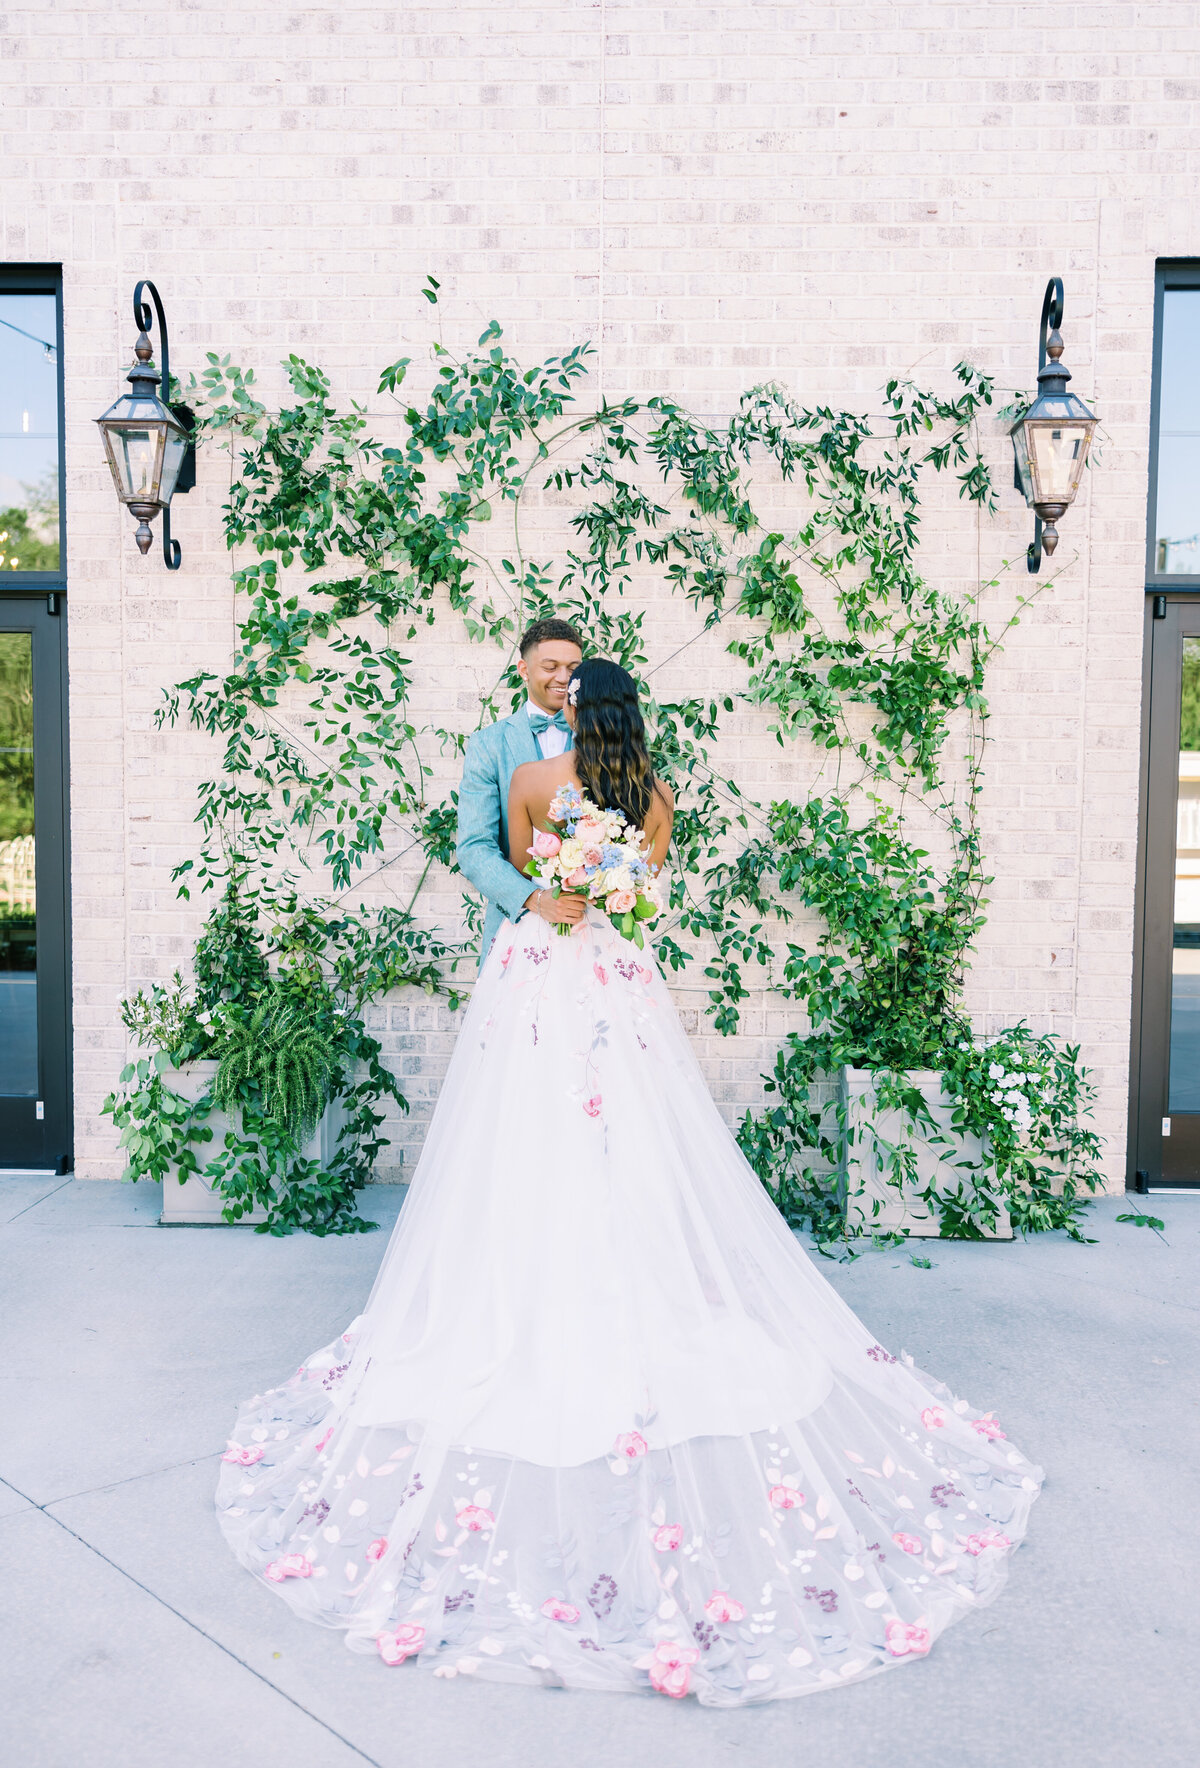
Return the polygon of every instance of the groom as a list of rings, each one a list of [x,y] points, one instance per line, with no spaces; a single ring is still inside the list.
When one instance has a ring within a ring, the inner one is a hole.
[[[574,627],[559,618],[536,621],[521,637],[518,670],[528,689],[528,700],[517,712],[474,733],[467,742],[459,800],[456,856],[460,870],[488,901],[480,959],[485,958],[504,918],[515,921],[528,910],[550,923],[573,923],[584,914],[583,897],[566,894],[557,898],[540,889],[530,890],[530,882],[509,862],[507,812],[509,785],[516,768],[524,763],[557,756],[572,747],[572,735],[563,713],[570,676],[582,658],[582,639]]]

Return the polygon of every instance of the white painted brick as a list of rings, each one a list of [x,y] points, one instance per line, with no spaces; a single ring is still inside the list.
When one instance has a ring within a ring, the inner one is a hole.
[[[91,419],[112,400],[130,356],[133,282],[152,274],[168,303],[175,367],[186,376],[212,348],[255,368],[264,396],[278,398],[287,351],[310,355],[392,435],[396,420],[375,392],[378,367],[403,352],[422,364],[437,322],[419,294],[427,270],[441,278],[446,342],[470,343],[493,313],[527,358],[591,337],[603,393],[667,391],[700,412],[728,412],[740,388],[774,376],[805,400],[875,406],[880,381],[894,369],[943,385],[962,356],[995,373],[1002,388],[1031,386],[1042,288],[1052,271],[1066,278],[1066,359],[1108,431],[1102,460],[1063,527],[1062,577],[1024,616],[992,674],[992,746],[984,804],[993,908],[967,985],[971,1009],[985,1029],[1019,1016],[1062,1030],[1098,1065],[1109,1182],[1123,1181],[1131,928],[1136,837],[1146,467],[1154,257],[1199,252],[1192,196],[1200,166],[1195,10],[1178,0],[1148,10],[1126,1],[1072,14],[1066,74],[1059,17],[993,0],[915,6],[763,5],[649,9],[621,0],[323,9],[166,0],[131,53],[128,13],[105,0],[10,8],[0,23],[7,84],[0,122],[0,256],[64,263],[69,504],[73,879],[79,1172],[112,1178],[122,1165],[99,1106],[125,1055],[117,999],[184,960],[204,906],[176,902],[168,872],[194,845],[186,804],[214,755],[196,734],[153,730],[159,689],[198,664],[221,668],[233,635],[233,607],[218,520],[231,469],[214,449],[201,456],[199,486],[173,512],[185,568],[168,579],[157,551],[140,560],[100,459]],[[981,531],[950,485],[933,492],[926,530],[929,575],[949,587],[1016,561],[984,604],[993,623],[1023,587],[1028,518],[1008,487],[1000,426],[984,436],[1002,490],[999,521]],[[798,1020],[785,1005],[754,1000],[732,1045],[707,1029],[699,984],[685,978],[677,996],[716,1094],[732,1118],[755,1099],[775,1041]],[[415,1104],[397,1139],[412,1159],[460,1017],[421,999],[388,1001],[377,1021]],[[497,672],[450,618],[418,641],[428,684],[420,709],[472,723],[472,698]],[[812,755],[780,752],[756,715],[737,717],[722,752],[752,793],[804,792],[818,775]],[[645,571],[637,579],[652,657],[666,655],[689,618]],[[737,674],[712,634],[658,680],[711,692]],[[561,556],[568,501],[549,494],[529,511],[532,550]],[[427,903],[443,921],[456,913],[457,888],[434,871]],[[373,887],[380,900],[401,900],[417,872],[399,863]],[[787,496],[764,484],[764,507],[788,509]],[[434,791],[454,782],[435,757]]]

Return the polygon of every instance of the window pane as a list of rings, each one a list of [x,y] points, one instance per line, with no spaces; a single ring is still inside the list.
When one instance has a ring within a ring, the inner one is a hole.
[[[38,1090],[37,981],[33,742],[32,639],[29,632],[0,632],[0,1094],[35,1096]]]
[[[1155,570],[1159,573],[1200,575],[1200,289],[1168,289],[1164,291],[1158,448]]]
[[[55,295],[0,291],[0,570],[59,570],[59,466],[57,324]]]

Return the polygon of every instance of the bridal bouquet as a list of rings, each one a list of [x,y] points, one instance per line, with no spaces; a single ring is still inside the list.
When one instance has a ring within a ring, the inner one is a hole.
[[[643,924],[652,922],[661,910],[654,877],[644,852],[644,834],[626,821],[620,812],[600,809],[573,786],[563,786],[551,801],[546,826],[534,833],[525,873],[558,895],[565,891],[581,894],[606,912],[618,932],[641,949],[644,945]],[[559,935],[571,935],[573,926],[560,922]]]

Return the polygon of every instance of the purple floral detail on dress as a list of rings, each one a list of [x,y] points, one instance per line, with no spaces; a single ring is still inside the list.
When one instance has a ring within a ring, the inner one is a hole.
[[[473,1607],[474,1601],[473,1593],[468,1590],[464,1590],[452,1596],[448,1594],[444,1601],[444,1613],[448,1614],[456,1611],[461,1607]]]
[[[301,1523],[310,1517],[314,1519],[317,1526],[321,1525],[328,1516],[330,1507],[326,1499],[320,1498],[303,1511],[300,1519]]]
[[[638,1034],[637,1041],[641,1049],[644,1051],[648,1048],[646,1044]]]
[[[880,1563],[886,1562],[886,1553],[882,1550],[880,1542],[876,1542],[867,1544],[866,1552],[875,1552],[877,1558]]]
[[[838,1603],[838,1597],[836,1591],[832,1588],[820,1590],[815,1586],[804,1586],[804,1593],[807,1599],[816,1602],[825,1614],[832,1614],[837,1611]]]
[[[699,1621],[693,1624],[693,1634],[702,1651],[707,1652],[718,1637],[715,1628],[705,1621]]]
[[[947,1508],[950,1497],[961,1497],[965,1495],[961,1490],[951,1483],[934,1486],[931,1490],[930,1495],[931,1501],[940,1508]]]
[[[581,1649],[599,1653],[604,1649],[597,1641],[588,1637],[584,1637],[579,1639],[577,1643]]]
[[[539,965],[547,960],[549,954],[547,950],[541,949],[531,946],[527,946],[524,950],[524,954],[534,965]]]
[[[618,1593],[618,1587],[614,1578],[608,1574],[601,1574],[592,1585],[588,1594],[588,1604],[598,1619],[603,1620],[610,1613]]]
[[[627,981],[633,981],[639,968],[634,962],[616,957],[613,961],[615,970]]]
[[[868,1503],[865,1496],[853,1481],[847,1478],[846,1482],[850,1495],[864,1504]]]
[[[897,1360],[896,1356],[890,1353],[882,1346],[876,1343],[869,1347],[866,1353],[868,1357],[875,1361],[893,1365]]]
[[[322,1379],[322,1385],[326,1390],[330,1390],[342,1380],[350,1365],[346,1362],[329,1370]]]
[[[536,1046],[539,1040],[538,1035],[538,1029],[536,1020],[531,1023],[532,1038],[533,1044]]]
[[[400,1502],[401,1506],[424,1489],[423,1482],[419,1473],[415,1473],[401,1495]]]

